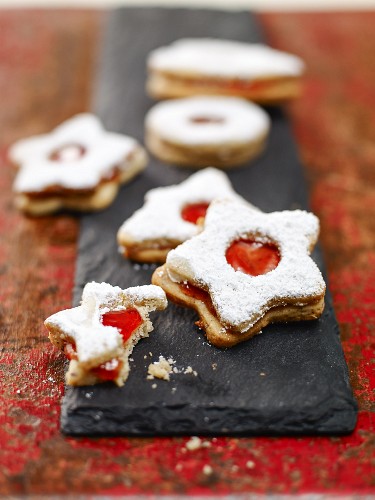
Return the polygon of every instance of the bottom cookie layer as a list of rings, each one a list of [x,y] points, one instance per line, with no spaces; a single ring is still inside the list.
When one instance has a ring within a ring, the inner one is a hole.
[[[164,162],[179,165],[201,168],[212,166],[220,168],[230,168],[245,164],[256,157],[261,154],[265,147],[266,138],[263,136],[252,142],[241,144],[225,144],[210,146],[193,146],[178,144],[173,144],[164,140],[153,131],[146,130],[146,134],[145,141],[148,148],[154,155]]]
[[[148,263],[164,263],[169,252],[182,242],[165,242],[156,240],[152,241],[133,244],[120,238],[118,239],[120,252],[124,257],[137,262]]]
[[[319,318],[324,310],[324,296],[319,299],[303,305],[296,305],[290,304],[283,306],[276,306],[272,308],[257,322],[250,328],[243,332],[239,332],[229,329],[219,321],[209,296],[207,293],[199,289],[195,292],[191,293],[185,289],[182,285],[172,281],[168,276],[165,265],[156,269],[152,277],[152,283],[163,288],[169,299],[178,304],[195,309],[201,319],[196,324],[205,331],[208,341],[217,347],[222,348],[228,348],[247,340],[261,332],[261,329],[272,323],[311,320]]]

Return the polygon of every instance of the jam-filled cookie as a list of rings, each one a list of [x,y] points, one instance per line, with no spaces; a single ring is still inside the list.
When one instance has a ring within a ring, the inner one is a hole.
[[[167,101],[156,104],[147,114],[145,120],[145,141],[148,148],[153,154],[164,162],[195,167],[205,167],[210,165],[222,168],[227,168],[244,164],[260,154],[264,149],[270,126],[270,121],[266,112],[262,108],[243,99],[217,96],[195,97]]]
[[[70,209],[80,211],[92,211],[104,209],[114,200],[121,184],[128,182],[146,166],[147,156],[144,149],[132,137],[105,131],[97,117],[90,114],[80,114],[68,120],[49,133],[18,141],[9,150],[9,159],[20,168],[14,184],[16,206],[25,213],[36,216],[52,213],[62,209]]]
[[[150,95],[158,99],[182,97],[194,95],[222,95],[242,97],[256,102],[267,103],[276,103],[299,96],[300,90],[300,81],[304,68],[304,63],[299,57],[259,44],[251,44],[234,41],[205,38],[178,40],[168,46],[161,47],[151,52],[148,58],[148,74],[147,89]]]
[[[45,324],[49,332],[49,337],[53,345],[62,350],[70,361],[66,377],[67,384],[75,386],[90,385],[110,380],[119,386],[123,385],[129,374],[129,363],[128,359],[134,347],[141,338],[147,337],[153,329],[152,324],[149,319],[149,313],[156,310],[162,310],[166,308],[167,302],[164,291],[159,287],[152,285],[133,287],[123,290],[105,283],[97,283],[93,282],[87,284],[83,291],[81,306],[59,312],[46,319]]]
[[[117,237],[120,250],[126,258],[142,262],[164,262],[169,251],[186,240],[197,234],[200,230],[198,223],[204,218],[207,208],[214,198],[225,198],[236,199],[246,203],[233,189],[228,178],[223,172],[213,168],[207,168],[192,175],[186,180],[178,185],[156,188],[146,193],[144,206],[138,210],[120,227]],[[250,204],[248,205],[254,210],[258,210]]]
[[[212,203],[207,212],[203,231],[170,252],[164,265],[154,272],[152,282],[162,287],[171,300],[195,309],[201,317],[197,324],[206,332],[208,340],[217,347],[229,347],[246,340],[258,333],[269,323],[317,319],[321,315],[324,307],[325,284],[319,269],[311,258],[310,253],[318,237],[319,221],[313,214],[301,210],[276,212],[267,214],[250,210],[245,204],[232,200],[219,200]]]

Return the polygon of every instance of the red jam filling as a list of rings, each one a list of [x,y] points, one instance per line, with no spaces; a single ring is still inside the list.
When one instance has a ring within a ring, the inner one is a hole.
[[[119,376],[122,365],[121,361],[115,358],[94,368],[90,371],[96,376],[102,380],[106,381],[110,381],[115,380]]]
[[[186,221],[196,224],[199,218],[204,218],[209,205],[210,204],[205,202],[203,203],[198,203],[188,204],[184,206],[181,212],[181,217]]]
[[[241,80],[233,80],[227,84],[227,87],[237,90],[250,90],[255,91],[262,90],[273,85],[275,83],[272,81],[269,82],[265,81],[261,81],[249,82]]]
[[[204,302],[208,297],[208,293],[203,290],[193,285],[189,284],[181,284],[180,286],[184,294],[185,294],[195,299],[196,299],[200,300]]]
[[[73,143],[71,144],[67,144],[56,149],[50,154],[49,159],[53,161],[60,162],[72,162],[77,160],[84,156],[86,152],[86,150],[82,145]]]
[[[105,326],[112,326],[117,328],[122,336],[124,343],[128,340],[133,332],[142,322],[142,318],[139,312],[135,309],[126,309],[128,310],[114,311],[103,314],[102,319],[102,324]]]
[[[198,116],[190,118],[190,122],[194,124],[202,125],[209,124],[219,124],[224,122],[224,119],[220,117],[210,116]]]
[[[72,342],[68,343],[67,342],[64,346],[64,353],[66,357],[70,360],[77,360],[76,345]]]
[[[222,80],[216,79],[212,80],[204,79],[206,80],[197,79],[195,80],[191,80],[188,82],[192,85],[215,87],[220,87],[225,89],[229,89],[233,91],[244,92],[248,92],[250,91],[255,93],[260,92],[266,89],[269,89],[278,84],[278,81],[275,82],[275,79],[264,80],[254,81],[249,81],[238,79],[226,80]]]
[[[265,274],[276,268],[280,261],[280,254],[277,246],[271,243],[263,243],[253,240],[245,239],[241,239],[232,243],[226,252],[226,261],[236,270],[254,276]]]

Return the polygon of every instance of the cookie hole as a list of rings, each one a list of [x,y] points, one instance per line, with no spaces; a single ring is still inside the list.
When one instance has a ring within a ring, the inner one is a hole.
[[[190,118],[190,122],[194,124],[202,125],[211,124],[219,124],[224,123],[225,120],[221,117],[215,116],[205,116],[201,115],[203,116],[195,116]]]
[[[205,217],[207,210],[210,204],[206,202],[201,203],[197,203],[187,204],[183,207],[181,211],[181,215],[182,219],[193,224],[197,224],[198,220]]]
[[[86,149],[80,144],[70,143],[72,144],[67,144],[56,149],[49,155],[49,159],[56,162],[67,163],[76,161],[83,157],[86,153]]]
[[[236,270],[252,276],[256,276],[266,274],[276,268],[280,261],[280,253],[278,247],[272,243],[266,243],[251,239],[240,239],[233,242],[226,251],[226,261]]]

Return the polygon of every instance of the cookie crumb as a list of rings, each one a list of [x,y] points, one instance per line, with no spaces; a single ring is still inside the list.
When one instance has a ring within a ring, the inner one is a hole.
[[[212,363],[212,369],[215,370],[217,369],[217,363]]]
[[[266,373],[262,372],[260,372],[260,376],[266,376]]]
[[[199,374],[190,366],[188,366],[183,373],[186,374],[194,374],[192,375],[196,376]]]
[[[169,374],[172,372],[172,367],[168,361],[162,356],[160,356],[158,361],[155,362],[150,364],[148,368],[148,376],[147,378],[150,379],[149,377],[156,378],[168,381],[170,380]]]
[[[203,473],[206,475],[211,475],[213,472],[213,470],[211,466],[207,464],[205,465],[204,465],[203,469]]]
[[[157,384],[155,383],[154,384],[153,383],[151,387],[153,388],[151,389],[156,389],[157,388]]]
[[[250,460],[246,462],[246,467],[250,469],[253,469],[255,467],[255,463],[251,460]]]
[[[202,442],[200,438],[196,436],[192,436],[189,440],[185,445],[188,450],[190,451],[194,451],[200,449],[202,445]]]

